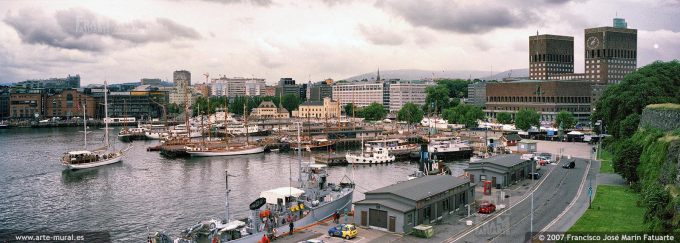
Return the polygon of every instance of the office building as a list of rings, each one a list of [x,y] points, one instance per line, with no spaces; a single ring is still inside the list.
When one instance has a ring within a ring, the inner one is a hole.
[[[169,95],[169,99],[170,103],[180,105],[184,105],[186,101],[190,107],[193,102],[194,98],[193,100],[191,89],[191,73],[185,70],[173,71],[173,76],[174,90]]]
[[[530,79],[535,80],[543,80],[556,79],[552,77],[559,74],[573,73],[574,69],[574,44],[573,37],[569,36],[549,35],[542,35],[530,36],[529,41]]]
[[[10,117],[16,119],[21,119],[38,118],[43,116],[44,107],[43,104],[43,92],[40,90],[23,90],[16,93],[10,93]]]
[[[281,78],[276,89],[275,95],[278,96],[284,96],[290,94],[292,94],[302,99],[305,98],[303,92],[301,97],[301,87],[298,85],[296,85],[296,81],[291,78]]]
[[[331,100],[332,99],[327,97],[320,101],[307,101],[299,105],[298,109],[292,112],[294,117],[301,117],[308,118],[306,117],[315,118],[335,118],[340,117],[341,113],[341,108],[338,102]]]
[[[401,182],[385,187],[379,188],[365,193],[365,199],[358,201],[354,203],[354,224],[395,233],[411,233],[416,225],[431,224],[441,220],[457,212],[462,213],[466,211],[466,206],[474,201],[474,188],[468,180],[448,175],[431,175]]]
[[[320,101],[327,97],[332,99],[332,86],[328,84],[329,83],[325,81],[321,81],[311,85],[312,86],[308,86],[309,98],[308,100],[315,101]],[[332,81],[331,79],[331,83],[332,85]]]
[[[169,93],[162,91],[130,91],[128,92],[109,92],[108,97],[108,111],[109,117],[115,118],[118,117],[135,117],[136,119],[161,118],[163,117],[163,107],[167,108],[168,103],[169,105]],[[103,89],[92,90],[92,96],[96,97],[98,102],[97,112],[99,117],[103,117],[104,111]]]
[[[637,30],[627,28],[627,24],[624,19],[618,18],[614,18],[614,27],[601,27],[585,29],[585,73],[587,80],[599,84],[615,84],[621,82],[624,76],[636,70],[637,66]]]
[[[277,95],[276,90],[277,86],[265,86],[265,94],[263,95],[268,96],[275,96]]]
[[[183,70],[173,71],[173,82],[175,87],[184,88],[186,85],[186,87],[191,86],[191,74],[189,71]]]
[[[487,97],[485,109],[487,116],[495,118],[498,112],[507,112],[513,115],[523,109],[532,109],[538,112],[541,116],[541,121],[555,121],[557,113],[563,110],[571,112],[580,123],[588,124],[590,121],[592,93],[592,83],[585,81],[571,81],[551,80],[547,81],[531,80],[524,80],[520,81],[499,83],[486,83],[486,95]]]
[[[351,103],[358,107],[364,107],[374,103],[383,104],[384,94],[384,86],[382,82],[368,81],[363,81],[359,82],[350,82],[334,83],[332,90],[333,100],[340,102],[341,106]]]
[[[435,84],[434,82],[421,80],[405,81],[398,80],[394,80],[389,82],[388,90],[387,99],[389,106],[389,112],[397,112],[407,103],[413,103],[419,106],[419,107],[425,104],[426,92],[426,88]]]
[[[83,117],[83,113],[84,111],[87,118],[94,118],[96,114],[98,102],[94,97],[85,93],[81,90],[69,89],[71,90],[64,90],[58,93],[48,95],[45,100],[45,106],[46,108],[45,117],[58,117],[62,118],[79,117]]]
[[[20,87],[28,89],[51,89],[55,90],[72,89],[80,88],[80,76],[77,74],[74,76],[69,75],[65,78],[54,78],[46,79],[28,80],[17,83],[16,87]]]
[[[245,82],[245,95],[248,96],[264,96],[266,92],[265,93],[266,86],[265,79],[261,79],[251,78],[252,79],[247,79]]]
[[[468,98],[465,102],[472,105],[480,106],[478,107],[484,107],[486,103],[486,88],[487,82],[485,81],[481,81],[473,83],[472,83],[468,85]]]

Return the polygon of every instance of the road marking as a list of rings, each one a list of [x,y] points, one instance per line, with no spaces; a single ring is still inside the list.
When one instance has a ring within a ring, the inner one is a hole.
[[[540,231],[539,230],[539,234],[544,232],[546,231],[560,219],[575,205],[583,190],[588,174],[590,168],[593,162],[594,161],[590,160],[586,169],[584,172],[584,175],[582,179],[581,184],[577,193],[577,194],[567,207],[566,206],[565,210],[561,213],[547,225]]]
[[[492,217],[488,218],[481,223],[469,229],[458,235],[455,235],[443,241],[444,242],[455,242],[466,236],[476,230],[483,226],[487,223],[491,221],[505,213],[531,196],[531,194],[535,192],[543,183],[550,175],[555,169],[557,167],[553,167],[543,178],[538,184],[534,186],[534,188],[521,199],[509,207],[500,212]]]

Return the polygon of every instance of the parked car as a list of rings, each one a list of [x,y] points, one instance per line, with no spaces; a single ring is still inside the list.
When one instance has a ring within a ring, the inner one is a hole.
[[[540,179],[541,175],[541,174],[537,172],[535,173],[530,173],[528,176],[529,179],[532,179],[532,175],[533,175],[533,179],[536,180]]]
[[[568,162],[562,166],[563,168],[567,169],[571,169],[575,168],[575,162],[576,161],[572,160]]]
[[[543,166],[547,164],[550,164],[551,162],[551,160],[549,158],[541,156],[538,156],[534,157],[534,160],[538,162],[541,166]]]
[[[358,235],[357,229],[354,225],[350,224],[338,224],[338,225],[329,229],[328,232],[329,236],[334,236],[341,237],[345,239],[349,239],[354,238]]]
[[[496,206],[492,203],[484,201],[484,202],[481,203],[479,208],[478,213],[487,214],[489,214],[495,212],[496,208]]]

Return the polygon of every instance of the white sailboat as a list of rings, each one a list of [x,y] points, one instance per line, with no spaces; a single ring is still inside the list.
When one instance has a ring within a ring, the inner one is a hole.
[[[109,151],[110,144],[109,141],[109,132],[108,125],[109,119],[108,115],[107,82],[105,81],[104,97],[105,109],[104,107],[105,115],[104,121],[105,125],[105,143],[103,147],[93,150],[94,151],[87,150],[87,128],[85,106],[83,106],[84,130],[84,144],[85,142],[84,150],[74,151],[70,151],[64,154],[62,158],[62,163],[70,169],[83,169],[96,167],[116,163],[121,161],[125,151],[131,147],[129,147],[125,150]]]

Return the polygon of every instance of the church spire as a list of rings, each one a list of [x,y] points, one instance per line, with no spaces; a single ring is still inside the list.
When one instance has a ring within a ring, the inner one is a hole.
[[[378,81],[382,80],[380,78],[380,74],[379,69],[378,67],[376,80]]]

